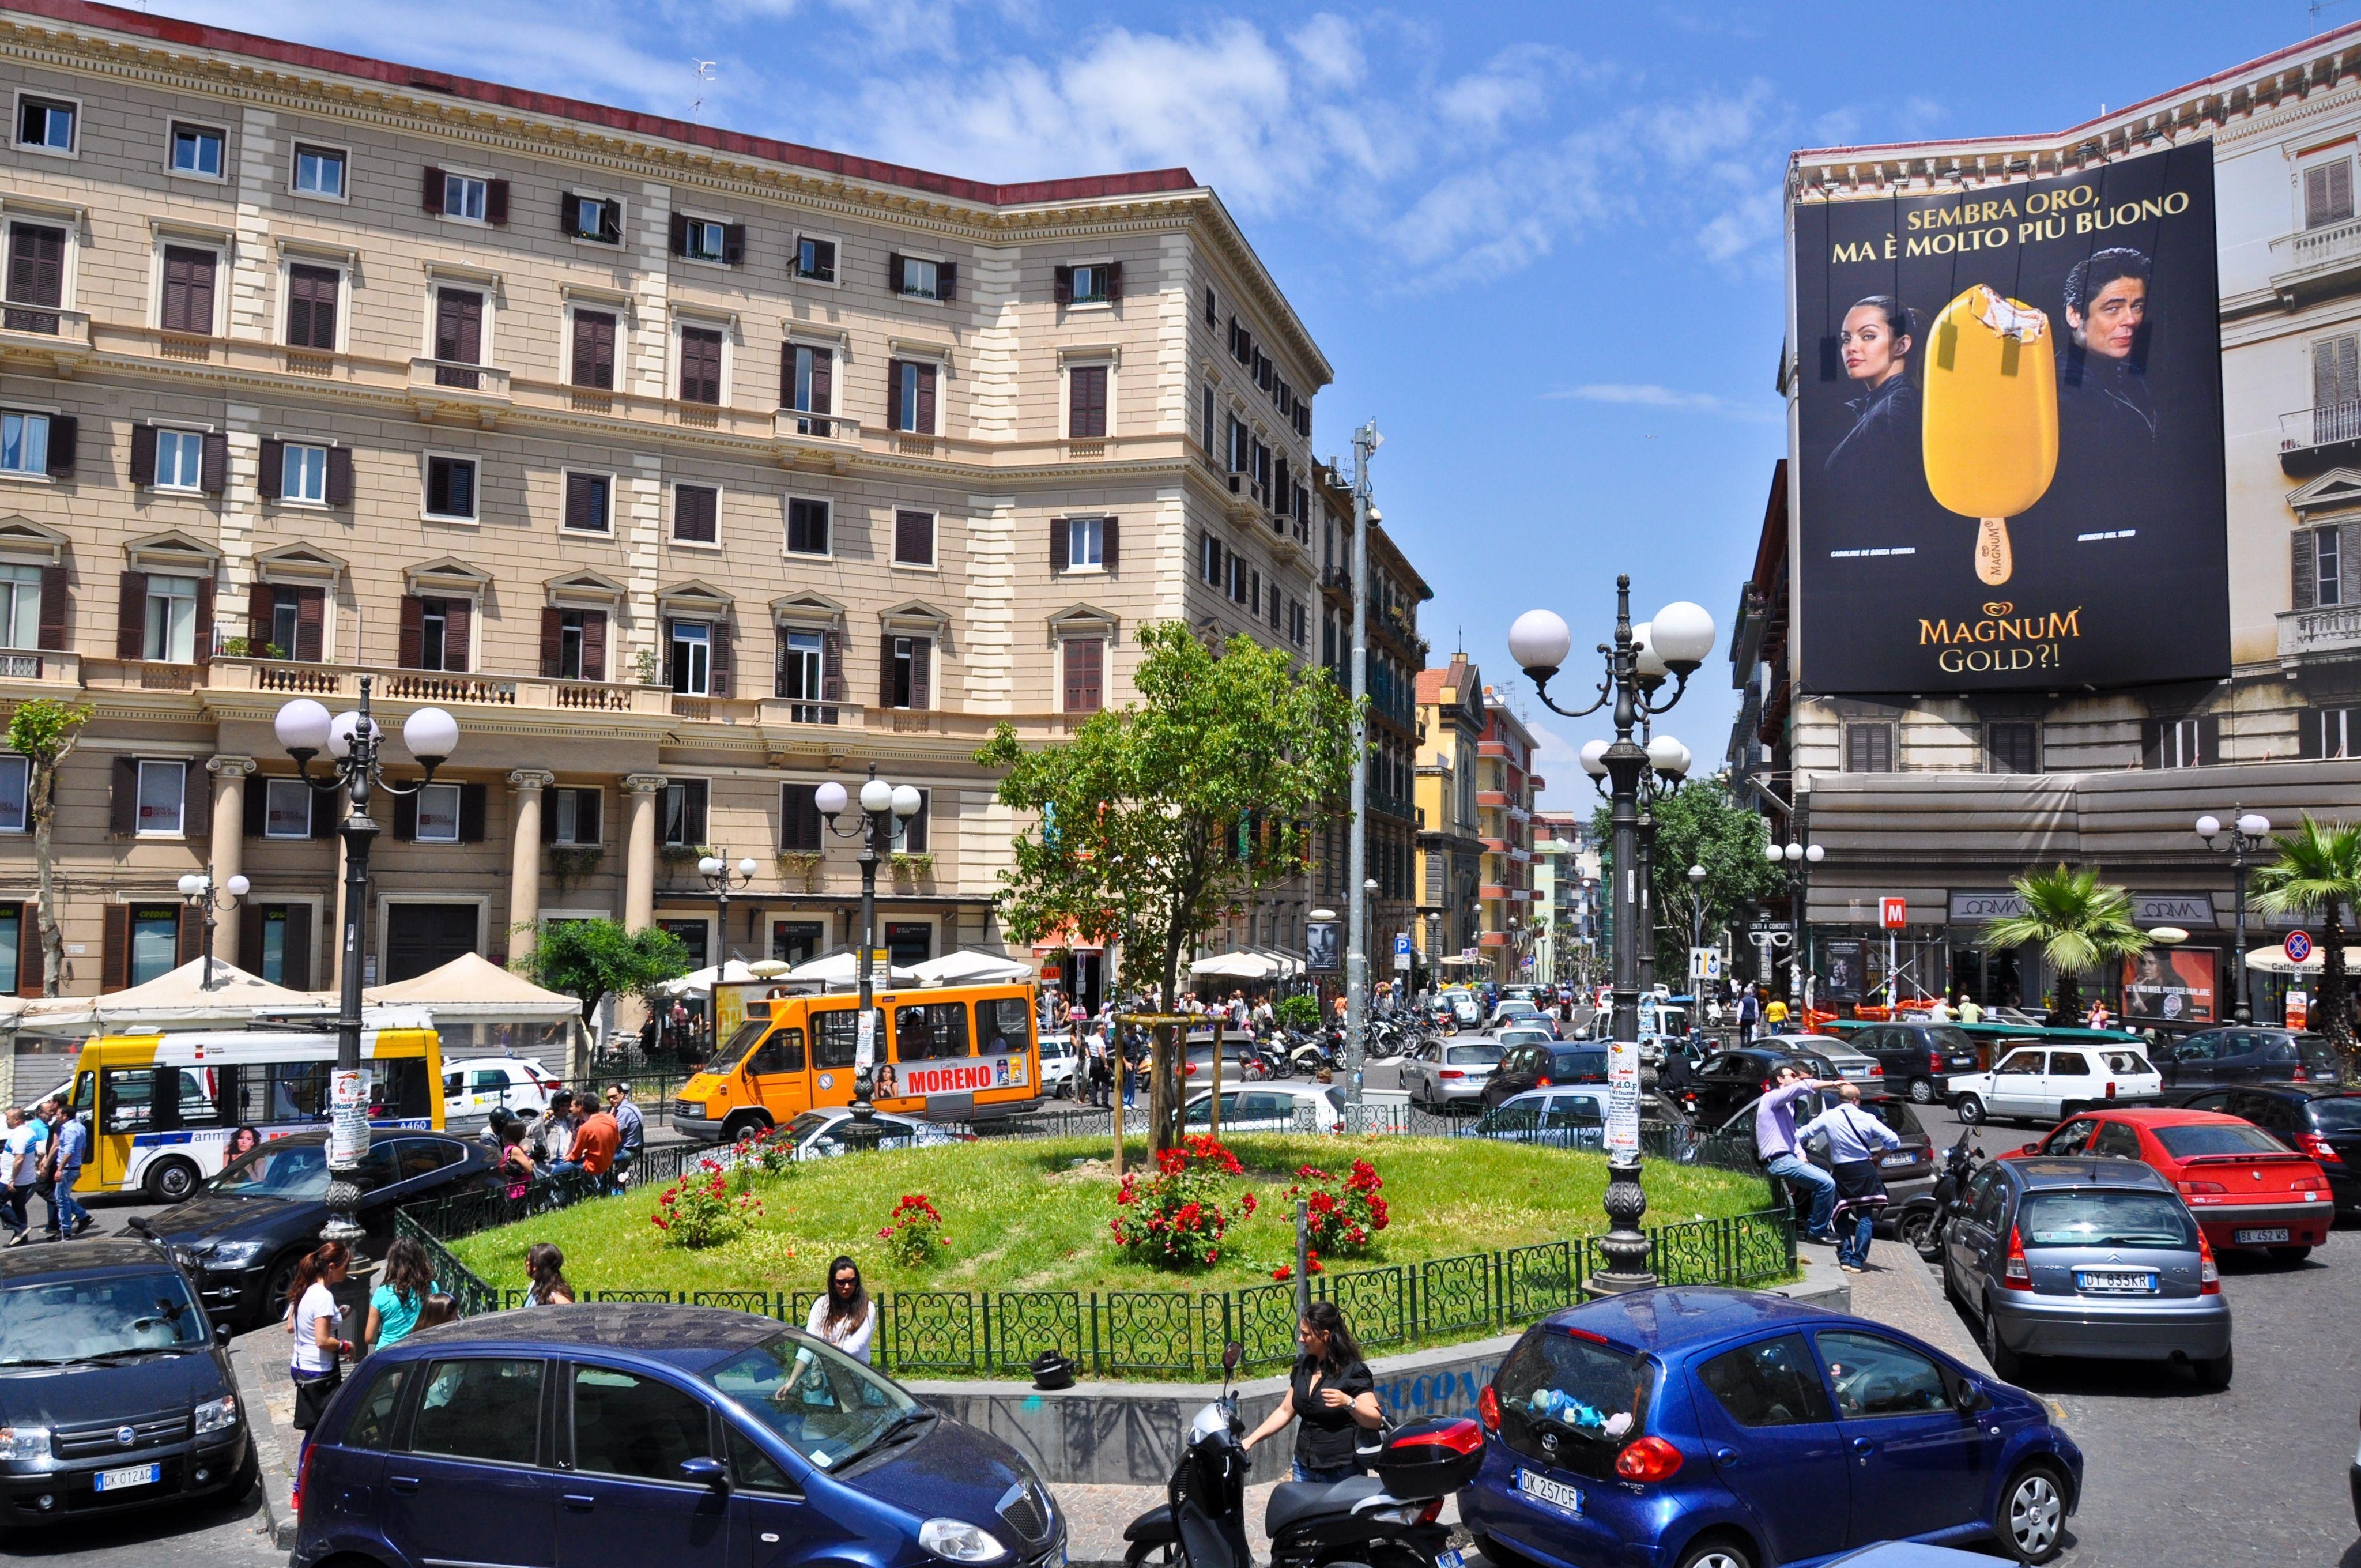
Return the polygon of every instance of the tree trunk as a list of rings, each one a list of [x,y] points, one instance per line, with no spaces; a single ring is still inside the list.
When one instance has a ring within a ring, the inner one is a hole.
[[[2345,937],[2338,898],[2326,899],[2323,913],[2324,948],[2320,1005],[2326,1033],[2333,1047],[2342,1053],[2351,1053],[2353,1043],[2353,1031],[2349,1010],[2349,993],[2345,961]]]
[[[36,762],[33,766],[33,797],[30,807],[33,821],[38,884],[38,928],[42,955],[43,996],[55,998],[60,994],[63,951],[62,930],[57,919],[52,841],[56,763]]]
[[[2051,1016],[2051,1024],[2070,1027],[2081,1025],[2081,1014],[2079,971],[2062,970],[2057,976],[2056,1004]]]
[[[1149,1121],[1151,1152],[1159,1152],[1180,1146],[1182,1108],[1179,1073],[1186,1042],[1177,1042],[1172,1025],[1158,1025],[1154,1032],[1151,1049]],[[1161,1011],[1169,1017],[1177,1006],[1178,969],[1184,934],[1176,927],[1167,932],[1161,988]]]

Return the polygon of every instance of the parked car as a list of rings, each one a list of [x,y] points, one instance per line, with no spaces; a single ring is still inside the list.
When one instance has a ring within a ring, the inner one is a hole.
[[[254,1449],[228,1355],[182,1270],[167,1250],[140,1239],[100,1236],[65,1246],[36,1246],[0,1253],[0,1491],[10,1528],[169,1504],[207,1494],[244,1495],[257,1478]]]
[[[797,1114],[773,1134],[774,1140],[788,1143],[799,1157],[832,1157],[845,1153],[851,1142],[843,1128],[855,1118],[848,1107],[807,1110]],[[879,1112],[873,1113],[874,1122],[886,1129],[878,1144],[883,1149],[935,1146],[974,1140],[974,1135],[919,1118]]]
[[[535,1058],[478,1058],[446,1063],[442,1075],[445,1126],[470,1121],[479,1124],[497,1110],[525,1119],[539,1115],[547,1109],[548,1094],[564,1085]]]
[[[1606,1083],[1609,1051],[1605,1046],[1526,1040],[1509,1048],[1483,1088],[1480,1099],[1486,1109],[1499,1106],[1510,1098],[1538,1088],[1581,1083]]]
[[[1075,1096],[1080,1080],[1081,1058],[1076,1041],[1070,1034],[1043,1034],[1038,1036],[1040,1085],[1046,1095],[1051,1098],[1071,1098]]]
[[[2030,1046],[2011,1050],[1989,1072],[1958,1075],[1947,1080],[1947,1091],[1960,1122],[1972,1126],[1988,1120],[2015,1120],[2048,1124],[2084,1109],[2105,1104],[2138,1105],[2158,1103],[2162,1080],[2139,1050],[2129,1046],[2063,1048]]]
[[[130,1233],[168,1245],[187,1267],[213,1319],[243,1330],[270,1320],[280,1312],[300,1256],[316,1245],[327,1215],[328,1174],[324,1132],[276,1138],[231,1163],[182,1204],[129,1222]],[[393,1238],[394,1211],[403,1204],[474,1190],[488,1175],[496,1154],[486,1144],[441,1133],[406,1132],[374,1139],[355,1177],[362,1195],[356,1217],[367,1234],[363,1250],[380,1258]]]
[[[1257,1083],[1235,1091],[1225,1088],[1221,1094],[1220,1126],[1224,1136],[1233,1133],[1307,1131],[1328,1133],[1340,1129],[1345,1100],[1344,1085],[1290,1080]],[[1212,1108],[1210,1090],[1193,1092],[1184,1109],[1184,1124],[1192,1130],[1202,1130],[1210,1124]]]
[[[2318,1162],[2242,1118],[2215,1112],[2176,1108],[2148,1108],[2086,1113],[2067,1122],[2009,1158],[2094,1156],[2141,1161],[2173,1184],[2216,1250],[2264,1247],[2284,1262],[2298,1262],[2328,1239],[2336,1213],[2330,1183]]]
[[[2186,1109],[2212,1111],[2241,1118],[2267,1131],[2289,1146],[2311,1157],[2326,1176],[2339,1218],[2361,1212],[2361,1091],[2308,1082],[2289,1084],[2260,1084],[2202,1091],[2183,1102]]]
[[[1243,1082],[1248,1079],[1250,1067],[1255,1074],[1262,1073],[1264,1058],[1252,1038],[1242,1034],[1231,1034],[1220,1045],[1224,1083]],[[1183,1048],[1183,1076],[1196,1084],[1209,1084],[1216,1046],[1211,1034],[1191,1038]]]
[[[2212,1246],[2167,1177],[2141,1163],[2110,1157],[2044,1157],[1994,1160],[1978,1171],[1944,1229],[1941,1271],[1946,1293],[1981,1324],[1983,1346],[1995,1373],[2013,1381],[2021,1378],[2027,1355],[2067,1355],[2188,1364],[2205,1387],[2227,1387],[2233,1374],[2232,1326]]]
[[[1882,1024],[1851,1031],[1845,1043],[1878,1062],[1892,1091],[1907,1094],[1916,1103],[1931,1103],[1941,1098],[1942,1087],[1949,1075],[1976,1072],[1982,1064],[1974,1039],[1954,1025],[1927,1023]]]
[[[1693,1072],[1689,1088],[1677,1097],[1685,1111],[1701,1125],[1718,1125],[1774,1086],[1776,1069],[1790,1063],[1803,1068],[1813,1077],[1835,1080],[1840,1076],[1828,1059],[1813,1052],[1775,1050],[1751,1046],[1715,1053]]]
[[[2345,1073],[2337,1052],[2323,1036],[2279,1028],[2240,1026],[2202,1031],[2153,1046],[2153,1058],[2166,1089],[2183,1090],[2256,1082],[2310,1082],[2334,1085],[2345,1082]]]
[[[1458,1498],[1460,1516],[1491,1560],[1564,1565],[1644,1562],[1685,1568],[1747,1568],[1818,1559],[1881,1541],[1993,1538],[2021,1563],[2042,1563],[2056,1556],[2082,1484],[2082,1454],[2038,1400],[1902,1332],[1865,1320],[1751,1292],[1710,1288],[1675,1288],[1594,1301],[1554,1314],[1523,1333],[1477,1401],[1488,1437],[1482,1471]]]
[[[1580,1089],[1554,1088],[1530,1091],[1507,1099],[1484,1113],[1470,1130],[1472,1135],[1571,1148],[1595,1150],[1603,1147],[1607,1098],[1604,1088]]]
[[[1465,1108],[1482,1109],[1484,1089],[1503,1058],[1503,1048],[1499,1040],[1429,1042],[1420,1047],[1403,1065],[1402,1080],[1412,1106],[1438,1113]]]
[[[1932,1138],[1919,1121],[1910,1102],[1880,1091],[1864,1092],[1861,1108],[1878,1118],[1901,1139],[1901,1147],[1880,1155],[1880,1178],[1896,1207],[1934,1179],[1936,1157]],[[1701,1124],[1698,1130],[1757,1159],[1754,1130],[1759,1094],[1719,1124]],[[1806,1091],[1792,1107],[1799,1126],[1838,1102],[1836,1091]],[[1806,1156],[1824,1169],[1830,1164],[1824,1135],[1807,1140]]]
[[[423,1331],[361,1364],[324,1414],[302,1456],[301,1526],[292,1563],[480,1562],[506,1541],[510,1561],[538,1541],[541,1561],[704,1565],[771,1561],[783,1550],[756,1541],[862,1542],[883,1562],[1062,1562],[1064,1513],[1023,1459],[998,1440],[929,1409],[893,1381],[823,1342],[766,1318],[713,1309],[580,1304],[509,1311]],[[364,1496],[370,1507],[335,1506]]]
[[[1489,1022],[1496,1027],[1512,1021],[1537,1021],[1543,1017],[1541,1008],[1529,998],[1505,998],[1492,1009]]]
[[[1883,1089],[1884,1069],[1878,1060],[1856,1048],[1850,1041],[1833,1036],[1816,1035],[1778,1034],[1757,1036],[1749,1043],[1750,1047],[1788,1053],[1800,1052],[1828,1063],[1839,1077],[1867,1086],[1873,1084]]]

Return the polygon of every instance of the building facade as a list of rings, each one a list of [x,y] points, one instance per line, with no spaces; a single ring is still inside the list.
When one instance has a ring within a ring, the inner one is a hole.
[[[10,93],[0,437],[0,699],[70,697],[96,710],[60,783],[57,829],[69,993],[134,984],[193,954],[172,883],[204,864],[255,889],[218,934],[221,955],[299,989],[335,980],[339,807],[306,791],[271,735],[274,712],[296,696],[349,708],[366,675],[386,731],[428,703],[458,718],[460,749],[428,793],[380,810],[363,964],[394,981],[469,950],[507,959],[540,919],[600,916],[676,929],[696,957],[808,958],[856,937],[856,861],[812,808],[816,784],[875,770],[927,801],[883,885],[882,940],[901,960],[998,940],[989,904],[1016,823],[970,755],[998,723],[1045,744],[1127,693],[1139,625],[1171,619],[1313,655],[1319,584],[1311,409],[1330,367],[1213,194],[1180,170],[998,187],[70,0],[34,0],[0,16]],[[22,760],[0,759],[0,901],[30,896]],[[708,850],[762,866],[720,929],[694,865]],[[0,962],[38,981],[18,904],[0,902]]]
[[[1488,685],[1483,693],[1486,724],[1478,744],[1477,833],[1482,845],[1478,889],[1480,927],[1477,941],[1494,978],[1505,983],[1534,978],[1533,948],[1541,934],[1541,918],[1533,897],[1533,815],[1536,798],[1545,781],[1533,771],[1534,739],[1503,697]]]
[[[1415,775],[1420,874],[1415,939],[1429,970],[1444,979],[1468,979],[1479,961],[1480,909],[1477,896],[1485,851],[1478,810],[1479,751],[1488,718],[1479,671],[1462,652],[1455,652],[1445,668],[1421,670],[1415,682],[1419,720]]]
[[[1573,812],[1536,810],[1532,813],[1534,920],[1538,935],[1533,946],[1536,978],[1557,984],[1587,981],[1596,968],[1598,938],[1598,908],[1600,861],[1588,820]]]

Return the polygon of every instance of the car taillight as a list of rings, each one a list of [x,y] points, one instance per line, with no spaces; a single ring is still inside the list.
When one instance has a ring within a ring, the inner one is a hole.
[[[2323,1164],[2344,1164],[2342,1157],[2323,1135],[2313,1133],[2304,1133],[2298,1135],[2298,1143],[2302,1151]]]
[[[1872,1062],[1868,1070],[1868,1076],[1874,1077],[1884,1077],[1884,1069],[1881,1064]]]
[[[2114,1098],[2116,1094],[2116,1084],[2111,1080],[2105,1086],[2105,1097],[2109,1099]]]
[[[2019,1231],[2013,1226],[2010,1234],[2002,1283],[2005,1289],[2031,1290],[2029,1268]]]
[[[2220,1276],[2217,1261],[2201,1227],[2200,1234],[2200,1294],[2220,1294]]]
[[[2227,1188],[2222,1183],[2200,1180],[2184,1180],[2177,1182],[2178,1190],[2185,1195],[2210,1194],[2226,1193]]]
[[[1455,1080],[1464,1079],[1466,1075],[1462,1069],[1443,1069],[1438,1075],[1441,1079],[1449,1080]]]
[[[303,1510],[305,1497],[310,1494],[309,1475],[315,1452],[315,1445],[306,1443],[301,1457],[293,1492],[292,1500],[300,1519]]]
[[[2292,1069],[2290,1075],[2290,1081],[2297,1082],[2303,1082],[2307,1080],[2305,1069],[2299,1063]]]
[[[1552,1080],[1546,1076],[1540,1076],[1536,1081],[1536,1087],[1552,1087]]]
[[[1617,1457],[1615,1466],[1618,1475],[1626,1480],[1646,1483],[1665,1481],[1678,1473],[1682,1464],[1682,1455],[1677,1448],[1661,1437],[1646,1436],[1626,1446]]]
[[[1927,1063],[1930,1069],[1940,1071],[1944,1065],[1944,1058],[1940,1050],[1929,1049],[1927,1053]]]
[[[1500,1426],[1500,1412],[1499,1404],[1496,1392],[1490,1385],[1487,1385],[1480,1392],[1478,1401],[1479,1417],[1486,1431],[1497,1432]]]

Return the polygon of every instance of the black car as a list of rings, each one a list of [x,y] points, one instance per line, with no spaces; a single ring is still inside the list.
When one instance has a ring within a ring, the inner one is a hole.
[[[133,1227],[174,1248],[196,1280],[207,1308],[219,1321],[251,1327],[280,1310],[301,1255],[315,1246],[326,1217],[327,1170],[324,1133],[274,1139],[230,1164],[183,1204],[133,1223]],[[373,1141],[357,1176],[362,1195],[357,1218],[367,1233],[366,1251],[380,1257],[392,1239],[394,1210],[401,1204],[474,1190],[490,1168],[494,1153],[484,1144],[438,1133],[404,1132]]]
[[[1887,1093],[1863,1093],[1861,1109],[1877,1117],[1901,1139],[1901,1148],[1882,1154],[1880,1176],[1894,1206],[1934,1180],[1936,1157],[1932,1141],[1909,1102]],[[1759,1093],[1722,1122],[1700,1129],[1749,1156],[1756,1155],[1754,1128]],[[1839,1101],[1837,1091],[1807,1091],[1794,1102],[1793,1111],[1798,1128]],[[1824,1169],[1830,1165],[1825,1135],[1806,1141],[1806,1156]]]
[[[1881,1064],[1889,1091],[1906,1093],[1916,1103],[1931,1103],[1941,1098],[1943,1080],[1951,1073],[1973,1073],[1981,1069],[1976,1040],[1961,1029],[1937,1023],[1879,1024],[1850,1032],[1845,1042]]]
[[[6,1527],[36,1525],[223,1493],[241,1496],[256,1480],[254,1451],[227,1354],[181,1270],[166,1250],[138,1239],[105,1238],[0,1252],[0,1488]]]
[[[2221,1113],[2243,1118],[2274,1135],[2290,1147],[2309,1155],[2327,1176],[2339,1217],[2361,1213],[2361,1091],[2309,1083],[2257,1084],[2201,1091],[2185,1101],[2187,1108]]]
[[[2267,1026],[2235,1026],[2206,1030],[2158,1043],[2148,1053],[2162,1080],[2167,1102],[2178,1100],[2175,1090],[2206,1089],[2243,1083],[2288,1082],[2337,1085],[2345,1080],[2338,1054],[2323,1036]]]
[[[1608,1048],[1602,1046],[1533,1042],[1512,1047],[1504,1053],[1481,1092],[1482,1108],[1488,1112],[1512,1096],[1536,1088],[1581,1083],[1606,1083],[1608,1077]]]
[[[1836,1080],[1841,1076],[1826,1058],[1806,1051],[1747,1047],[1719,1052],[1709,1058],[1693,1072],[1688,1087],[1677,1096],[1681,1107],[1699,1128],[1717,1126],[1774,1086],[1776,1069],[1784,1066],[1797,1066],[1815,1078]]]

